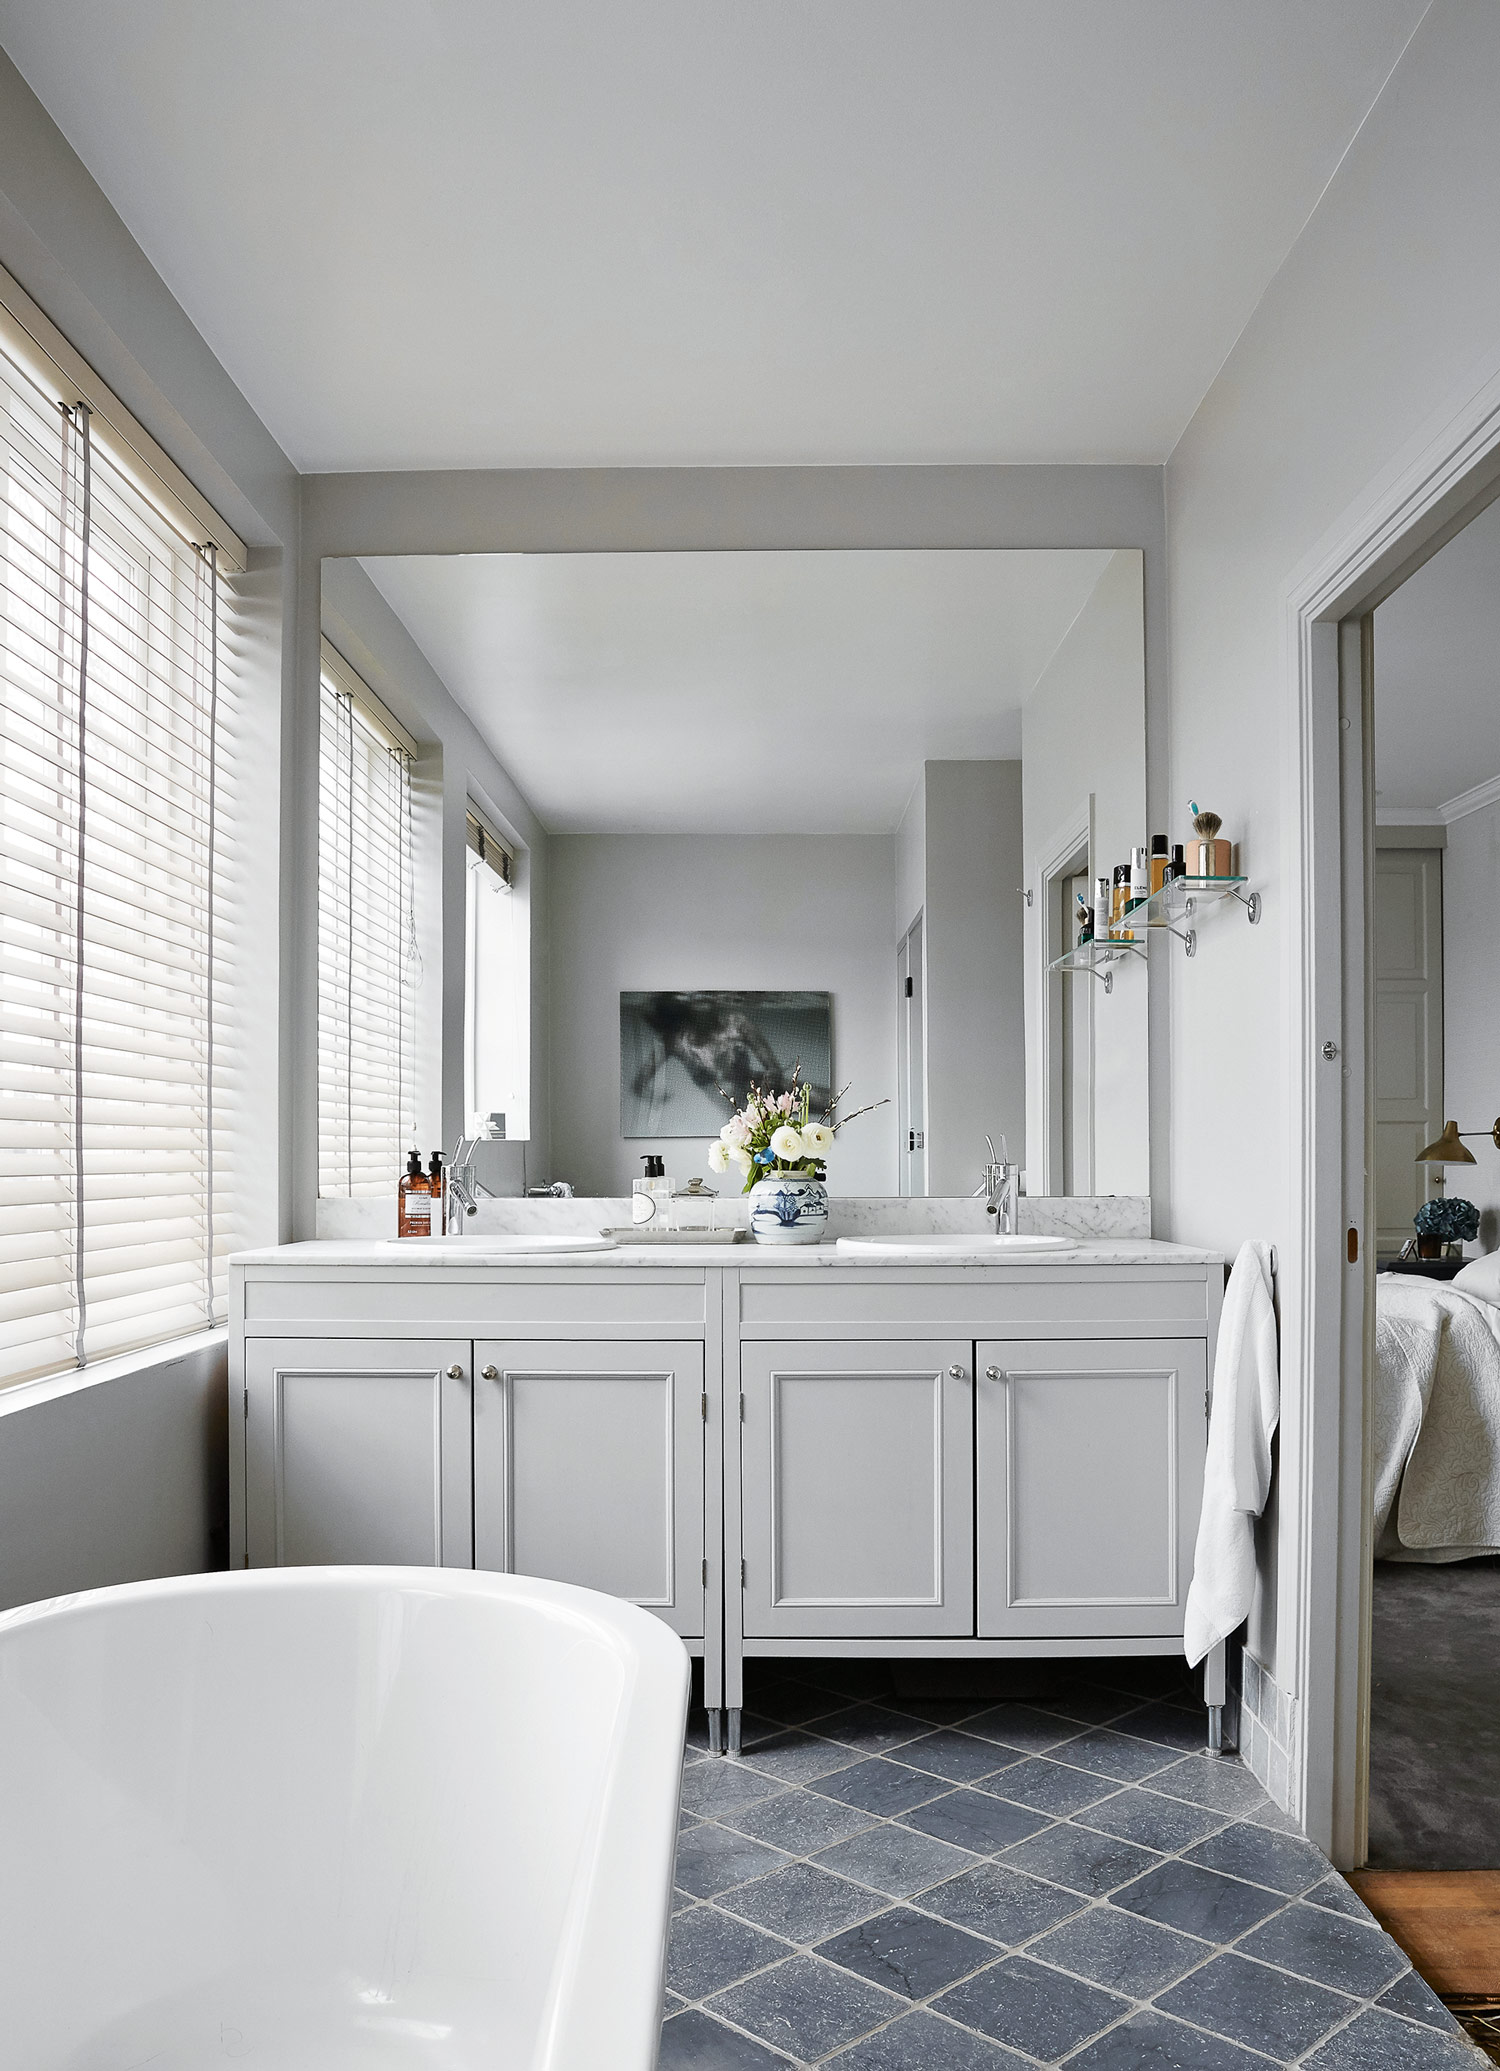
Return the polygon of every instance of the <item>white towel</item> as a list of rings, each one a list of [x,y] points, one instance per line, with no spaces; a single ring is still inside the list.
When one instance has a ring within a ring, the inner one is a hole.
[[[1255,1581],[1253,1520],[1264,1508],[1271,1481],[1271,1442],[1279,1417],[1278,1355],[1268,1246],[1249,1241],[1240,1248],[1227,1285],[1218,1338],[1201,1514],[1186,1612],[1184,1649],[1189,1665],[1195,1665],[1244,1621],[1251,1607]]]

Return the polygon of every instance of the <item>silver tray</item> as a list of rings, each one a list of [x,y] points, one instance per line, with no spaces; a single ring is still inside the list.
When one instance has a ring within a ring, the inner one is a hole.
[[[747,1240],[750,1232],[742,1227],[712,1230],[681,1230],[657,1229],[650,1226],[627,1225],[604,1228],[600,1233],[623,1245],[675,1246],[694,1245],[727,1245]]]

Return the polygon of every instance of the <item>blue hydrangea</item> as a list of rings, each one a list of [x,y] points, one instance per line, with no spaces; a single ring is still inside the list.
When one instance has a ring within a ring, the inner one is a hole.
[[[1420,1235],[1448,1242],[1471,1241],[1478,1237],[1480,1220],[1478,1208],[1465,1198],[1434,1198],[1423,1204],[1414,1217],[1415,1228]]]

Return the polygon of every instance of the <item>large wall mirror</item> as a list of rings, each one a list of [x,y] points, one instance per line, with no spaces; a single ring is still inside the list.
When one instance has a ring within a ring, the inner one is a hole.
[[[797,1061],[821,1098],[846,1085],[845,1109],[882,1103],[840,1132],[827,1165],[830,1191],[846,1195],[964,1195],[981,1184],[986,1138],[1005,1139],[1031,1194],[1148,1194],[1147,960],[1129,955],[1104,974],[1055,968],[1076,940],[1078,901],[1150,836],[1146,820],[1142,558],[1138,550],[882,550],[524,554],[366,558],[358,567],[471,720],[532,810],[537,828],[524,859],[528,927],[540,937],[528,1085],[509,1092],[515,1113],[546,1104],[546,1171],[586,1195],[623,1195],[653,1152],[679,1177],[706,1171],[709,1142],[750,1079],[782,1081]],[[480,1080],[510,1086],[521,1050],[471,1061]]]

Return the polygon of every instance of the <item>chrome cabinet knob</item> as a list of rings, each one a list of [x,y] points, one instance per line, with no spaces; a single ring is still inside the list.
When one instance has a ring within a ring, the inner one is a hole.
[[[960,1364],[953,1364],[948,1370],[950,1377],[956,1380],[963,1380],[966,1375],[966,1368]]]
[[[487,1364],[481,1370],[481,1377],[492,1381],[499,1378],[499,1370],[494,1364]]]
[[[465,1370],[463,1364],[452,1364],[447,1370],[447,1377],[457,1380],[464,1378]]]
[[[985,1377],[992,1381],[999,1381],[1003,1379],[1003,1374],[1001,1369],[994,1365],[990,1365],[985,1370]]]

